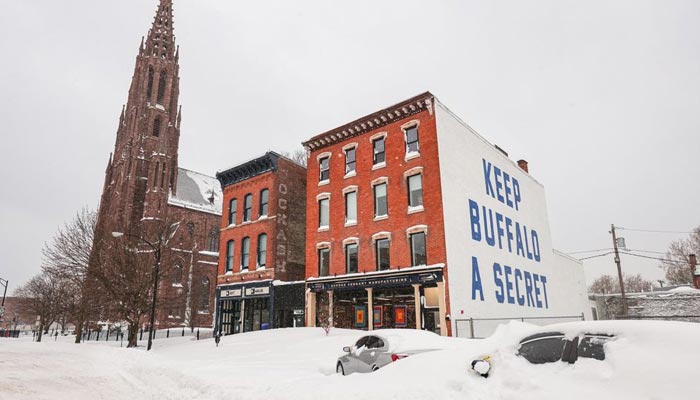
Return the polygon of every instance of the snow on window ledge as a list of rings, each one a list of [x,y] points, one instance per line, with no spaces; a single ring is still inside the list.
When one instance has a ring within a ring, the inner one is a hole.
[[[386,162],[382,162],[375,164],[372,166],[372,170],[376,170],[379,169],[386,167]]]
[[[357,175],[355,170],[349,172],[344,175],[344,179],[351,178],[351,177],[355,177]]]
[[[200,315],[209,315],[209,312],[206,310],[199,310],[198,313]]]
[[[357,225],[357,220],[346,220],[345,224],[343,225],[346,227],[354,226]]]
[[[184,286],[180,283],[172,283],[172,287],[182,288]]]
[[[409,151],[411,152],[407,152],[405,156],[405,161],[410,161],[408,160],[414,159],[420,157],[420,152],[416,151]]]
[[[379,221],[388,219],[388,214],[384,214],[386,215],[375,216],[373,220],[375,221]]]
[[[322,186],[327,185],[330,183],[330,180],[328,179],[324,180],[323,180],[318,183],[318,186]]]
[[[409,214],[417,213],[419,212],[423,212],[424,210],[423,204],[419,206],[409,206],[407,212]]]
[[[259,220],[263,220],[268,219],[268,215],[266,214],[264,215],[260,215],[258,219]]]
[[[318,228],[318,232],[328,231],[329,230],[329,226],[327,225],[323,225],[325,226],[321,226]]]

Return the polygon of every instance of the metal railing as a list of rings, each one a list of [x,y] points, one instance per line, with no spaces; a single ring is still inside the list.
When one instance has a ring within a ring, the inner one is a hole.
[[[455,336],[469,338],[483,338],[488,336],[495,330],[498,325],[512,321],[528,322],[538,325],[546,325],[560,322],[585,321],[585,316],[583,312],[579,315],[569,316],[524,317],[492,318],[477,318],[455,319]]]
[[[147,329],[140,329],[137,335],[137,341],[147,340],[150,332],[153,340],[160,339],[165,339],[179,337],[193,337],[197,340],[212,338],[213,334],[211,329],[201,330],[199,327],[193,330],[184,327],[182,328],[155,329],[152,332]],[[128,339],[129,330],[118,330],[107,330],[95,331],[89,330],[82,333],[82,340],[89,341],[118,341]]]

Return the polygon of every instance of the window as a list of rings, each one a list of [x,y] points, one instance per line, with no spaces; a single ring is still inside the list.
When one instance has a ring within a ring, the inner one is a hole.
[[[244,207],[243,222],[247,222],[251,221],[252,215],[252,202],[253,198],[252,194],[247,194],[244,199]]]
[[[161,189],[163,189],[166,178],[166,169],[167,167],[165,163],[164,162],[163,167],[161,174],[161,179],[160,183]]]
[[[158,161],[156,161],[155,172],[154,171],[153,183],[152,188],[157,189],[158,183],[157,185],[159,174],[159,165],[160,165]]]
[[[425,232],[418,232],[410,235],[411,255],[412,266],[427,265],[426,244],[426,236]]]
[[[157,104],[162,105],[164,100],[166,86],[167,80],[167,76],[165,71],[161,71],[159,78],[158,90],[157,99]]]
[[[195,228],[195,224],[192,222],[188,222],[187,225],[186,224],[188,234],[191,236],[194,234]]]
[[[209,295],[211,286],[209,278],[205,277],[202,281],[202,285],[200,295],[200,302],[199,311],[209,311]]]
[[[269,189],[264,189],[260,192],[259,209],[259,216],[267,216],[268,212],[269,193]]]
[[[375,217],[379,217],[388,215],[387,190],[387,183],[382,183],[374,186],[374,193],[375,213]]]
[[[385,138],[381,137],[372,141],[373,147],[373,166],[385,162]]]
[[[423,206],[422,185],[422,174],[417,174],[415,175],[409,176],[407,180],[408,182],[409,207],[419,207]]]
[[[161,130],[161,120],[160,116],[157,116],[154,120],[153,124],[153,128],[152,135],[156,137],[159,137]]]
[[[345,246],[346,266],[346,273],[354,273],[358,272],[358,243],[352,243]]]
[[[258,236],[257,249],[257,263],[258,267],[266,267],[267,241],[267,235],[263,233]]]
[[[329,225],[329,198],[319,199],[319,228],[327,228]]]
[[[376,250],[376,267],[378,271],[390,269],[390,240],[386,238],[384,239],[380,239],[375,242]]]
[[[518,354],[526,359],[533,364],[539,364],[555,362],[561,359],[566,342],[564,336],[560,334],[551,333],[544,336],[524,339],[521,343]]]
[[[227,243],[226,257],[226,261],[225,272],[230,272],[233,270],[234,250],[234,241],[230,239]]]
[[[325,181],[329,180],[330,176],[330,156],[325,156],[327,157],[324,157],[319,160],[320,170],[319,181]]]
[[[357,171],[356,170],[356,148],[350,148],[345,151],[346,162],[345,171],[346,174]]]
[[[152,98],[153,85],[154,81],[154,72],[153,67],[149,66],[148,74],[147,93],[147,101],[150,102]]]
[[[353,223],[357,223],[357,191],[352,191],[345,194],[345,209],[346,213],[345,218],[345,224]]]
[[[237,198],[236,200],[235,198],[230,200],[229,205],[228,225],[235,225],[237,217]]]
[[[366,343],[366,347],[369,349],[376,349],[383,348],[384,344],[383,340],[378,337],[374,336],[370,336]]]
[[[250,253],[250,239],[249,237],[245,237],[242,241],[241,265],[241,269],[247,269],[249,268],[250,256],[249,251]]]
[[[580,341],[578,348],[578,357],[589,358],[600,360],[605,360],[604,344],[612,338],[608,336],[593,336],[585,335]]]
[[[406,142],[406,154],[415,153],[419,153],[419,144],[418,129],[418,125],[410,127],[405,130]]]
[[[183,269],[182,265],[178,264],[176,264],[174,269],[173,278],[173,285],[181,285],[182,283],[183,273]]]
[[[330,254],[330,248],[322,248],[318,250],[319,275],[319,277],[325,276],[329,276]]]
[[[212,227],[209,233],[208,240],[208,251],[213,252],[218,252],[219,250],[219,229],[215,227]]]

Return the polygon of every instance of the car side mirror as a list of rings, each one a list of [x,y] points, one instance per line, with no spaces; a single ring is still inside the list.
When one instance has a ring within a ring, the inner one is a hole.
[[[350,353],[351,351],[351,347],[347,346],[345,346],[344,348],[343,346],[343,351],[347,353]]]
[[[489,357],[484,357],[486,358],[473,360],[471,364],[472,369],[478,374],[485,378],[488,377],[491,366],[490,362],[488,361]]]

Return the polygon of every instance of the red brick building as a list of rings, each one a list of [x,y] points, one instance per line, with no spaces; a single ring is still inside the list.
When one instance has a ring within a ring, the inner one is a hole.
[[[444,267],[446,260],[444,230],[435,118],[432,109],[432,95],[426,93],[314,137],[303,144],[310,153],[307,178],[307,258],[306,274],[309,291],[307,299],[307,325],[325,324],[329,317],[336,327],[350,328],[406,327],[429,329],[447,336],[448,330],[444,317],[448,314],[445,285],[446,271]]]
[[[139,49],[127,103],[121,112],[114,151],[108,162],[98,217],[96,244],[113,232],[126,233],[129,238],[145,235],[143,228],[154,221],[180,222],[179,227],[163,257],[159,295],[160,300],[156,320],[157,327],[182,326],[211,326],[214,307],[214,292],[218,259],[219,228],[221,215],[221,188],[216,178],[180,168],[178,164],[181,112],[178,102],[179,94],[179,49],[174,42],[172,0],[161,0],[151,29]]]
[[[269,328],[302,326],[304,305],[305,221],[306,169],[292,161],[274,152],[269,153],[216,174],[223,189],[224,214],[221,219],[220,254],[217,282],[217,316],[216,327],[225,335]]]

